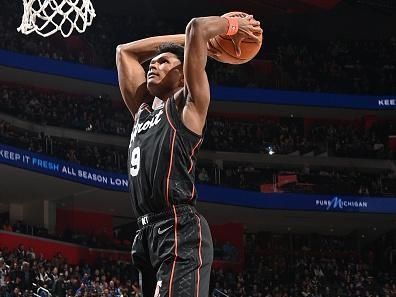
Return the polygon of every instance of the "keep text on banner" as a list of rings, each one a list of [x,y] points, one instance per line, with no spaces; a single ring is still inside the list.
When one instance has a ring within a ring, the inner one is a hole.
[[[122,191],[128,191],[128,180],[126,175],[119,174],[95,169],[79,165],[75,163],[65,161],[47,156],[42,154],[32,153],[32,152],[0,144],[0,163],[6,164],[18,167],[69,180],[109,190]]]

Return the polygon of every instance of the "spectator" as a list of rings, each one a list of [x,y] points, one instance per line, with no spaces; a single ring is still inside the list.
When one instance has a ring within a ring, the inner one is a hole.
[[[3,230],[6,231],[12,232],[13,231],[12,227],[9,223],[8,221],[5,221],[2,227]]]
[[[209,177],[207,172],[205,168],[202,168],[202,169],[198,175],[198,178],[200,182],[207,183],[209,182]]]

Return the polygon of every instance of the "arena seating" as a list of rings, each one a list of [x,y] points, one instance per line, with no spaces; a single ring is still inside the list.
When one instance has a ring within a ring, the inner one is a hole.
[[[210,295],[216,297],[225,295],[238,297],[251,296],[257,297],[298,296],[340,296],[344,297],[367,296],[393,296],[396,292],[395,266],[390,255],[394,249],[395,235],[392,231],[362,246],[361,240],[353,235],[346,236],[307,234],[246,233],[245,247],[246,267],[242,272],[234,272],[230,270],[212,269]],[[52,292],[56,296],[137,296],[140,291],[137,281],[137,272],[130,263],[116,262],[106,259],[98,259],[96,264],[81,263],[80,265],[70,265],[61,252],[48,259],[44,258],[41,252],[20,244],[14,251],[3,245],[0,251],[0,288],[1,296],[30,296],[40,286]]]
[[[396,93],[395,71],[396,71],[394,52],[396,47],[396,37],[379,40],[314,40],[284,27],[266,24],[263,49],[254,61],[248,64],[237,66],[232,66],[210,61],[207,69],[212,84],[246,87],[259,87],[275,89],[308,91],[387,95]],[[115,17],[102,11],[92,26],[82,35],[77,35],[64,39],[56,36],[45,39],[32,35],[24,37],[15,30],[20,22],[20,17],[15,11],[22,11],[21,2],[10,0],[6,0],[0,18],[0,26],[5,29],[0,32],[0,49],[20,52],[60,60],[109,68],[115,68],[115,49],[118,44],[154,35],[183,33],[188,20],[183,17],[177,18],[166,18],[166,15],[155,15],[150,11],[143,20],[134,15]]]

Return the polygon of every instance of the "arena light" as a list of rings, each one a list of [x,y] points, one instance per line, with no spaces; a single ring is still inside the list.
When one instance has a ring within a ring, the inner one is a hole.
[[[275,154],[275,152],[272,148],[272,146],[269,146],[268,149],[268,154],[271,155]]]

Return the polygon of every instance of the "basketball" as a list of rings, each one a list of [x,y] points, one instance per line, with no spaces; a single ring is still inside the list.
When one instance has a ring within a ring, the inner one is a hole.
[[[209,45],[217,50],[220,54],[216,56],[213,56],[213,58],[220,62],[231,64],[242,64],[247,62],[254,58],[260,50],[262,43],[262,34],[256,36],[260,37],[258,42],[250,38],[248,38],[243,40],[240,47],[241,49],[241,55],[238,57],[236,53],[232,39],[233,36],[219,35],[209,40]],[[249,14],[242,12],[230,12],[223,15],[223,16],[234,17],[232,16],[244,17]]]

